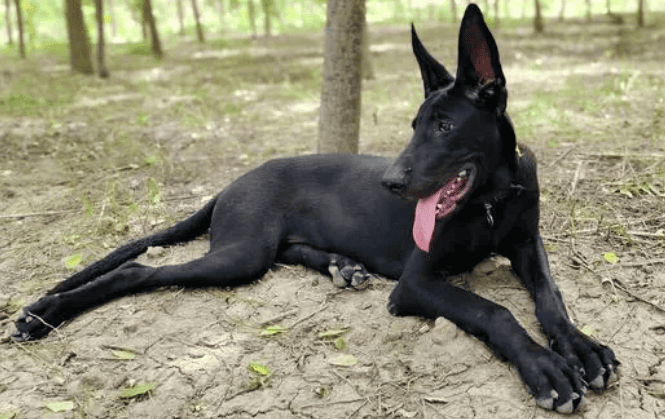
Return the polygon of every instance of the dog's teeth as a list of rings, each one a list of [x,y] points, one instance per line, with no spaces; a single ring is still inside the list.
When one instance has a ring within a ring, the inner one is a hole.
[[[458,174],[458,178],[466,177],[467,175],[467,170],[465,169],[461,171]]]
[[[437,204],[436,207],[436,209],[441,209],[442,208],[442,204]]]

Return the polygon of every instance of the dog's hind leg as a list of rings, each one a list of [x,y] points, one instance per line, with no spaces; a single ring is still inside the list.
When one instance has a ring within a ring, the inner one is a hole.
[[[341,288],[350,287],[357,289],[362,289],[369,285],[369,280],[372,276],[367,270],[364,265],[340,254],[325,252],[304,244],[292,244],[278,254],[277,261],[286,264],[300,264],[323,274],[331,277],[334,285]]]
[[[188,218],[166,230],[128,243],[118,248],[104,258],[90,265],[63,281],[47,292],[48,295],[69,291],[89,282],[117,268],[126,262],[134,259],[144,253],[150,246],[166,246],[189,241],[203,234],[208,230],[213,210],[217,201],[213,199],[207,203],[204,207]]]
[[[17,331],[13,336],[15,340],[22,341],[38,339],[48,334],[52,329],[90,309],[123,296],[139,293],[166,286],[203,287],[208,286],[229,287],[248,283],[262,276],[274,263],[277,245],[267,247],[258,242],[243,242],[220,247],[200,258],[184,264],[158,267],[152,267],[133,262],[128,262],[113,270],[89,282],[71,290],[45,296],[34,303],[24,308],[23,313],[16,322]]]

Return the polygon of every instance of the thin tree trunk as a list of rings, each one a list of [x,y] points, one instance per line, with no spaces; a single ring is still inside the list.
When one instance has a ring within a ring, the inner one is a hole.
[[[536,33],[542,33],[544,29],[543,21],[541,12],[540,1],[538,0],[534,0],[535,11],[534,20],[534,29]]]
[[[493,7],[494,5],[494,10],[495,26],[494,24],[495,29],[498,29],[500,26],[499,6],[499,0],[494,0]]]
[[[13,45],[13,39],[11,19],[11,0],[5,0],[5,5],[6,11],[5,15],[7,30],[7,37],[8,39],[7,44],[9,45]]]
[[[586,8],[586,20],[587,22],[591,22],[592,18],[591,7],[592,7],[591,2],[591,0],[585,0]]]
[[[114,5],[113,0],[108,0],[108,6],[109,14],[111,22],[112,38],[116,38],[118,34],[117,29],[117,20],[116,16],[114,12]]]
[[[318,151],[325,153],[357,153],[359,140],[361,92],[362,80],[362,38],[365,22],[365,0],[327,0],[327,19],[325,31],[325,46],[323,70],[323,82],[319,126]]]
[[[200,43],[204,43],[204,37],[202,27],[200,21],[200,17],[198,9],[197,1],[196,0],[192,0],[191,2],[195,20],[197,35],[198,40]]]
[[[90,47],[90,42],[82,11],[82,5],[81,0],[66,0],[65,5],[65,11],[70,52],[70,62],[73,70],[85,74],[94,74],[91,58]]]
[[[261,0],[261,2],[264,14],[264,32],[266,37],[270,37],[272,29],[271,26],[272,5],[272,0]]]
[[[644,1],[646,0],[638,0],[637,19],[637,26],[641,28],[642,27],[644,27]]]
[[[220,21],[221,27],[224,28],[226,27],[226,9],[225,0],[219,0],[218,3]]]
[[[142,9],[143,19],[149,27],[150,31],[152,52],[158,59],[162,58],[163,54],[158,32],[154,17],[152,11],[151,0],[143,0],[143,5]]]
[[[565,18],[565,12],[566,0],[561,0],[561,4],[559,12],[558,20],[561,22],[563,22]]]
[[[254,2],[253,0],[248,0],[248,13],[249,21],[252,31],[252,38],[257,38],[256,17],[256,12]]]
[[[144,42],[148,40],[148,24],[145,19],[142,11],[141,27],[142,31],[142,39]]]
[[[15,6],[17,18],[17,23],[19,35],[19,52],[21,58],[26,58],[25,48],[24,41],[24,34],[23,23],[22,12],[20,4],[20,0],[15,0]]]
[[[393,17],[402,17],[404,14],[404,5],[403,5],[401,0],[393,0],[394,4],[394,8]]]
[[[176,0],[177,12],[180,30],[179,28],[179,35],[184,37],[185,33],[184,20],[184,13],[183,9],[182,0]]]
[[[450,0],[451,5],[452,19],[452,23],[457,23],[457,9],[456,0]]]
[[[104,35],[103,3],[103,0],[95,0],[95,6],[97,29],[97,57],[98,71],[99,77],[104,78],[109,78],[109,73],[105,63],[105,54],[104,50],[105,46]]]

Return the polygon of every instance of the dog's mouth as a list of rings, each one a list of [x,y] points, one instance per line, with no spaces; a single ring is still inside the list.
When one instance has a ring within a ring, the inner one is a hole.
[[[436,221],[444,219],[452,215],[460,202],[468,195],[472,188],[476,175],[476,168],[472,163],[467,163],[461,167],[457,174],[446,182],[443,187],[437,190],[429,196],[419,199],[416,206],[414,223],[413,228],[413,238],[418,248],[429,253]]]

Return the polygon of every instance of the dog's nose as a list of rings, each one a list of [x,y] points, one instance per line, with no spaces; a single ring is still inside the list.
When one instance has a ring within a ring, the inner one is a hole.
[[[386,171],[382,179],[382,185],[386,188],[393,193],[397,195],[402,196],[406,189],[408,184],[411,170],[409,167],[404,169],[391,166]]]
[[[393,180],[384,178],[382,181],[382,185],[390,191],[395,194],[400,195],[404,191],[406,187],[406,183],[402,181]]]

